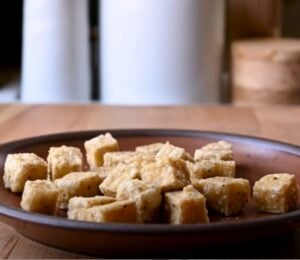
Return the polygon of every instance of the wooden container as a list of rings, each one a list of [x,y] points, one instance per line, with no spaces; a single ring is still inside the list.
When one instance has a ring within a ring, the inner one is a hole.
[[[300,40],[292,39],[253,39],[255,40],[239,41],[234,43],[232,50],[232,93],[233,102],[237,104],[295,104],[300,104]]]

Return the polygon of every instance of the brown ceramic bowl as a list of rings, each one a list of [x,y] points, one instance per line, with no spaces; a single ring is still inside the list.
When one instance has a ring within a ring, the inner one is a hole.
[[[237,176],[249,179],[251,184],[265,174],[276,172],[288,172],[296,175],[298,183],[300,183],[300,147],[267,140],[243,136],[219,133],[195,131],[169,130],[104,130],[94,131],[67,133],[43,136],[20,140],[0,145],[0,218],[25,236],[32,239],[51,246],[77,252],[93,254],[100,256],[148,256],[153,252],[157,255],[180,252],[188,252],[223,245],[231,246],[244,242],[276,236],[286,231],[294,230],[300,223],[300,209],[283,214],[261,214],[256,212],[254,205],[250,203],[240,214],[229,217],[211,215],[212,224],[173,225],[167,224],[125,224],[97,223],[74,221],[59,217],[55,217],[27,212],[19,208],[20,196],[12,193],[4,188],[2,178],[4,161],[8,153],[25,152],[33,152],[45,158],[50,146],[68,145],[77,146],[82,149],[84,141],[101,133],[110,132],[118,139],[122,150],[134,149],[137,145],[169,141],[176,145],[184,147],[191,153],[197,148],[207,143],[219,140],[225,140],[232,142],[237,166]]]

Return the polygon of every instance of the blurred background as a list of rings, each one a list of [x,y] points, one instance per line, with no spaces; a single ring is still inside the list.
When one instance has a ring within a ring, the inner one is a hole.
[[[0,43],[0,102],[60,103],[65,102],[99,102],[107,104],[193,104],[216,103],[253,104],[300,104],[300,25],[300,0],[103,0],[5,0],[0,2],[0,24],[2,37]]]

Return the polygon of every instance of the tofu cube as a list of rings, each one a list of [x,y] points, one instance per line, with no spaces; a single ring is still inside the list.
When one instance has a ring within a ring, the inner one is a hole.
[[[96,206],[108,204],[116,201],[114,198],[106,196],[102,196],[98,195],[99,196],[87,197],[72,197],[69,201],[68,206],[68,210],[67,215],[70,216],[74,215],[72,212],[73,211],[75,210],[78,213],[75,213],[75,215],[81,214],[80,212],[82,212],[82,209],[88,209],[93,207]]]
[[[55,184],[59,189],[58,207],[62,209],[67,209],[70,198],[77,196],[81,196],[88,197],[100,194],[99,188],[99,184],[103,181],[97,172],[74,172],[70,173],[62,178],[55,180]]]
[[[220,160],[229,161],[233,160],[233,151],[231,150],[218,150],[216,151],[212,150],[208,150],[196,149],[194,155],[194,159],[195,161],[210,160]]]
[[[297,186],[295,175],[290,174],[286,173],[276,173],[272,174],[269,174],[256,181],[253,188],[253,196],[256,206],[259,211],[271,213],[284,213],[297,208],[298,206],[298,184]]]
[[[100,135],[89,140],[85,141],[84,145],[86,152],[87,161],[91,169],[93,170],[103,165],[103,157],[105,153],[110,152],[118,151],[119,147],[118,143],[116,139],[112,137],[110,133],[106,133],[105,135]]]
[[[68,212],[69,212],[76,209],[85,209],[90,208],[94,206],[102,205],[110,203],[116,201],[114,198],[106,196],[102,196],[98,195],[97,196],[89,197],[81,197],[79,196],[73,197],[69,200],[68,207]]]
[[[231,150],[232,148],[232,144],[223,140],[220,141],[211,143],[210,143],[206,145],[201,148],[203,150]]]
[[[163,143],[153,143],[151,144],[139,146],[136,147],[135,151],[138,152],[150,154],[156,155],[159,151],[165,144]]]
[[[91,211],[88,210],[92,208],[76,208],[78,209],[68,210],[67,214],[67,218],[73,220],[88,221],[95,222],[93,215]],[[96,205],[95,207],[97,207]]]
[[[179,147],[177,147],[167,142],[168,143],[165,143],[157,153],[155,157],[155,158],[157,161],[164,160],[172,160],[176,161],[180,159],[184,160],[188,160],[193,161],[193,159],[183,148]]]
[[[39,180],[31,181],[27,180],[25,184],[24,191],[22,195],[21,204],[21,208],[27,211],[52,215],[55,213],[57,200],[58,199],[59,191],[53,182],[46,180]]]
[[[131,223],[136,223],[137,219],[137,215],[136,202],[129,200],[123,201],[118,201],[103,205],[96,206],[86,209],[78,209],[72,210],[68,216],[69,219],[86,221],[101,222],[108,222]]]
[[[68,146],[62,145],[64,146],[56,147],[51,147],[49,150],[47,159],[48,163],[48,173],[51,180],[53,181],[56,179],[61,178],[68,174],[72,172],[82,171],[83,165],[83,156],[79,148],[70,146]]]
[[[149,154],[140,152],[128,151],[124,151],[126,152],[111,152],[104,154],[104,161],[103,166],[113,167],[121,163],[124,164],[130,164],[134,163],[138,166],[142,166],[154,161],[155,160],[155,156],[153,154]]]
[[[212,160],[205,160],[194,162],[196,163],[187,162],[187,167],[189,171],[191,181],[195,179],[201,179],[213,177],[217,176],[230,177],[234,177],[235,175],[236,164],[235,161],[228,161],[216,160],[210,159]]]
[[[112,170],[112,167],[105,166],[101,166],[103,167],[100,167],[95,170],[94,171],[98,173],[101,179],[103,179],[103,180],[108,177],[108,176]]]
[[[161,196],[160,189],[149,185],[138,179],[134,179],[132,180],[125,180],[119,185],[117,189],[116,198],[120,200],[126,200],[130,199],[136,201],[137,211],[137,221],[140,223],[149,223],[155,221],[156,217],[157,217],[162,198]]]
[[[149,189],[153,188],[154,187],[150,185],[141,180],[137,179],[129,179],[122,182],[121,182],[117,189],[116,198],[119,200],[124,200],[133,199],[137,196],[141,194],[143,192]]]
[[[229,143],[225,141],[218,141],[220,142],[211,143],[204,146],[200,149],[196,149],[194,155],[194,160],[196,161],[209,160],[213,159],[214,160],[229,160],[229,161],[233,160],[233,157],[232,144]]]
[[[24,186],[26,181],[28,180],[47,179],[47,164],[45,160],[33,153],[17,153],[15,154],[8,154],[8,155],[5,161],[4,168],[4,172],[3,179],[5,188],[9,188],[13,192],[23,192]]]
[[[189,178],[189,173],[186,166],[185,161],[181,160],[175,161],[166,160],[164,161],[159,161],[149,164],[145,166],[141,169],[141,178],[144,182],[159,188],[163,192],[170,191],[179,190],[186,186],[190,183]]]
[[[131,162],[133,157],[136,153],[137,152],[131,151],[118,151],[116,152],[108,152],[103,155],[103,166],[108,167],[113,167],[119,164],[120,163],[127,163],[127,164]]]
[[[220,177],[215,177],[211,178],[196,180],[193,183],[194,187],[204,195],[207,201],[207,206],[212,209],[227,216],[237,213],[249,202],[250,198],[250,185],[248,180],[240,178]]]
[[[175,224],[183,224],[204,223],[208,223],[209,221],[208,212],[206,208],[206,200],[204,196],[199,192],[190,184],[181,191],[169,192],[165,193],[164,208],[165,216],[168,223]]]
[[[138,167],[134,164],[128,164],[130,165],[124,164],[118,164],[117,166],[113,168],[107,177],[101,184],[99,187],[101,191],[104,195],[115,197],[117,189],[121,182],[125,181],[124,180],[140,178],[140,175]]]

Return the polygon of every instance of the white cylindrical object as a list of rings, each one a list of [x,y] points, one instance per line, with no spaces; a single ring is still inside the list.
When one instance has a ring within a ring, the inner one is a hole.
[[[21,100],[27,102],[60,102],[87,101],[90,97],[90,72],[89,51],[88,28],[88,4],[87,0],[25,0],[24,13],[23,42],[23,56],[22,71],[21,94]]]
[[[102,0],[100,9],[101,13],[101,37],[100,68],[102,100],[104,103],[121,104],[178,104],[208,102],[218,102],[220,93],[220,76],[222,60],[224,4],[224,0]]]

